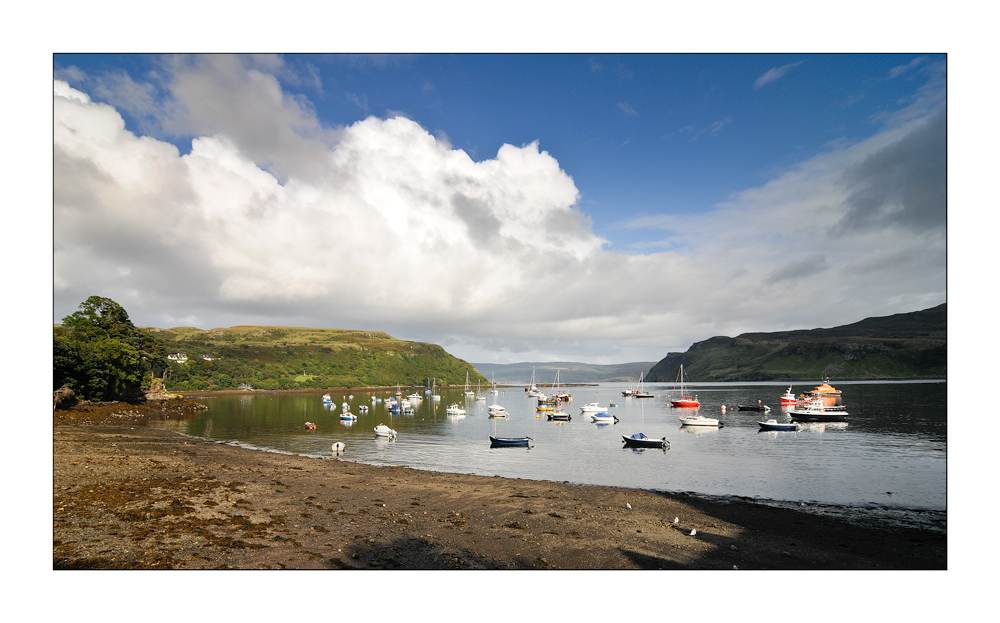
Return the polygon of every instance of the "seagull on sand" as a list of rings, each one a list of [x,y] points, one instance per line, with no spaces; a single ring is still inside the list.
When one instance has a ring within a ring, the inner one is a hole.
[[[626,509],[627,507],[630,511],[632,509],[632,505],[631,507],[630,503],[626,503]]]

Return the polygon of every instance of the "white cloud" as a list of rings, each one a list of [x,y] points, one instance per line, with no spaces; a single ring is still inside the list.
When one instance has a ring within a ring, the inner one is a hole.
[[[664,231],[663,251],[638,256],[609,251],[579,207],[576,183],[538,143],[501,146],[494,158],[477,162],[406,117],[369,118],[339,129],[322,125],[307,101],[289,97],[261,66],[275,59],[213,59],[176,59],[169,82],[173,106],[161,108],[165,120],[196,134],[190,153],[182,156],[173,145],[127,131],[117,110],[58,80],[54,85],[54,288],[56,321],[93,293],[118,300],[140,324],[210,328],[240,324],[275,324],[384,330],[399,337],[439,343],[470,360],[574,359],[601,362],[654,359],[713,335],[796,328],[834,325],[872,315],[918,309],[939,303],[944,297],[944,231],[936,215],[944,206],[910,201],[921,177],[911,172],[932,162],[940,126],[914,112],[865,142],[836,145],[759,186],[739,193],[706,214],[684,217],[659,213],[625,225]],[[901,201],[921,223],[897,218],[892,203]]]
[[[780,67],[772,68],[760,76],[755,82],[753,86],[753,90],[758,90],[763,87],[782,78],[789,72],[803,63],[804,61],[787,64]]]

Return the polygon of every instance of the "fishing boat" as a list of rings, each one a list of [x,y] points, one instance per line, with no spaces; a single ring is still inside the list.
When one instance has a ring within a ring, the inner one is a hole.
[[[848,416],[845,405],[841,404],[826,405],[827,398],[813,398],[805,406],[797,406],[787,412],[794,421],[819,422],[831,422],[844,421]]]
[[[683,415],[678,417],[683,427],[684,426],[720,426],[720,423],[718,419],[705,417],[700,415]]]
[[[466,415],[466,410],[461,406],[456,403],[453,403],[446,408],[446,414],[451,415]]]
[[[596,413],[592,413],[591,416],[592,421],[599,423],[616,423],[619,421],[617,417],[613,415],[606,412],[600,412]]]
[[[333,402],[332,398],[331,398],[330,394],[324,394],[322,398],[323,403],[326,404],[332,404]]]
[[[345,421],[352,421],[357,420],[357,416],[348,411],[345,411],[340,414],[340,420]]]
[[[582,416],[583,415],[598,413],[603,412],[607,413],[607,407],[602,407],[596,402],[588,403],[580,407]]]
[[[794,422],[786,423],[780,423],[773,419],[769,419],[769,420],[757,422],[761,430],[768,431],[795,431],[798,427]]]
[[[682,408],[695,408],[700,406],[700,403],[696,394],[693,399],[690,395],[684,395],[683,374],[683,364],[681,364],[679,371],[679,386],[680,388],[679,397],[675,399],[673,397],[678,385],[675,384],[675,390],[671,392],[671,396],[670,401],[671,407]]]
[[[655,448],[669,448],[670,444],[665,438],[658,439],[648,438],[642,433],[637,433],[630,436],[623,436],[624,447]]]
[[[407,400],[409,400],[411,404],[418,404],[424,398],[415,392],[413,394],[406,396]]]
[[[369,409],[368,405],[362,404],[358,407],[360,413],[367,413]]]
[[[316,428],[316,424],[311,422],[306,421],[304,425],[307,430],[315,430]]]
[[[497,437],[490,435],[491,447],[530,447],[529,442],[534,440],[530,437]]]
[[[785,393],[780,398],[780,403],[783,405],[793,405],[800,401],[791,391],[791,386],[789,386]]]
[[[394,430],[383,424],[379,424],[378,426],[374,427],[375,436],[383,438],[395,439],[397,436],[397,432]]]

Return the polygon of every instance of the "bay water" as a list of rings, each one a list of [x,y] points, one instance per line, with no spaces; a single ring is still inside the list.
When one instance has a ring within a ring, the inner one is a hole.
[[[522,387],[504,387],[497,396],[481,391],[486,400],[468,399],[461,389],[439,389],[440,401],[433,401],[419,388],[413,415],[391,414],[383,401],[396,390],[340,390],[310,393],[251,393],[198,398],[209,409],[189,419],[165,421],[162,425],[180,433],[255,449],[379,465],[396,465],[425,470],[637,488],[695,495],[721,500],[743,499],[841,517],[856,522],[877,521],[944,531],[946,523],[947,386],[944,381],[922,382],[837,382],[849,415],[846,422],[811,423],[794,432],[761,432],[757,422],[768,418],[789,421],[778,400],[788,384],[764,383],[686,383],[686,393],[697,394],[702,405],[694,412],[721,420],[722,428],[682,427],[677,417],[693,410],[671,408],[668,401],[673,384],[645,384],[655,398],[623,397],[628,385],[611,383],[563,388],[573,396],[563,409],[573,417],[569,422],[549,421]],[[623,448],[622,437],[638,433],[670,441],[669,450]],[[597,401],[619,420],[613,424],[596,423],[581,414],[581,405]],[[491,448],[489,435],[532,437],[530,448]],[[508,419],[489,419],[486,407],[495,400],[507,409]],[[383,423],[398,431],[395,441],[374,437],[374,427]],[[737,405],[757,405],[758,401],[771,407],[770,414],[737,410]],[[445,408],[454,402],[466,408],[466,415],[448,415]],[[339,418],[344,401],[358,420],[345,422]],[[811,390],[816,383],[791,386],[796,395]],[[346,444],[344,453],[336,456],[330,447],[337,441]],[[330,393],[334,405],[323,405],[322,394]],[[317,424],[315,430],[306,430],[306,421]]]

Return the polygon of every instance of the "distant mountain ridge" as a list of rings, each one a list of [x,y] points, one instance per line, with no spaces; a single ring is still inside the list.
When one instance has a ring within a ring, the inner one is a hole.
[[[944,304],[921,311],[869,318],[839,327],[764,333],[747,333],[736,337],[718,336],[693,344],[685,353],[670,353],[651,368],[645,380],[653,382],[673,382],[682,363],[686,381],[732,381],[813,380],[828,377],[841,380],[944,378],[947,374],[947,308]]]
[[[656,362],[635,362],[616,364],[593,364],[577,362],[522,362],[511,364],[472,363],[478,372],[488,379],[492,379],[495,374],[497,384],[516,385],[527,385],[535,368],[535,379],[538,384],[548,384],[553,382],[558,368],[560,383],[637,382],[640,373],[645,374]]]

